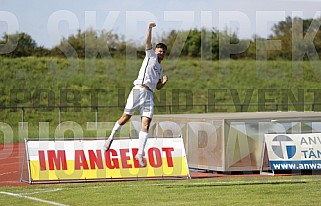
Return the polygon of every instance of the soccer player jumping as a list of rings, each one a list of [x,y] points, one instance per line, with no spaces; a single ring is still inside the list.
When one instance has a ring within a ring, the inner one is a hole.
[[[141,66],[137,79],[133,82],[134,86],[131,91],[127,99],[126,105],[123,114],[115,124],[108,139],[106,140],[103,148],[105,151],[109,150],[112,143],[115,135],[121,128],[131,117],[137,109],[140,109],[141,121],[141,130],[139,133],[139,149],[137,154],[135,157],[138,161],[141,167],[147,167],[143,159],[143,154],[146,143],[149,136],[149,127],[152,120],[154,109],[153,92],[154,94],[155,89],[161,90],[168,80],[168,76],[163,74],[163,70],[161,64],[161,62],[164,58],[167,47],[165,44],[161,43],[156,44],[156,48],[154,51],[152,48],[151,37],[152,39],[152,29],[157,25],[153,22],[149,22],[146,38],[146,43],[145,50],[146,55]]]

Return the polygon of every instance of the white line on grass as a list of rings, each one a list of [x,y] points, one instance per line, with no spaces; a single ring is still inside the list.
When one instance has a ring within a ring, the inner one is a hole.
[[[0,194],[3,194],[16,197],[29,199],[32,200],[45,203],[53,205],[61,206],[65,206],[65,204],[57,203],[58,202],[49,201],[37,198],[27,196],[19,194],[12,193],[0,191]]]
[[[23,193],[20,195],[24,195],[39,194],[51,192],[54,192],[64,190],[61,188],[57,188],[53,189],[47,190],[42,189],[37,191],[38,192]]]

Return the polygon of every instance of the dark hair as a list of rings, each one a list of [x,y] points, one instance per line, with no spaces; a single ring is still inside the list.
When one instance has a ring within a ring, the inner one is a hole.
[[[156,48],[161,48],[165,50],[167,50],[167,46],[163,43],[158,43],[157,45],[156,43]]]

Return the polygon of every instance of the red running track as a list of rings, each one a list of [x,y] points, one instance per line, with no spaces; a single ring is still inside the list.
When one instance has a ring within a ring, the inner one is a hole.
[[[0,186],[11,186],[26,185],[26,183],[24,183],[20,182],[20,173],[22,166],[22,162],[24,158],[24,143],[20,143],[18,144],[0,144]]]

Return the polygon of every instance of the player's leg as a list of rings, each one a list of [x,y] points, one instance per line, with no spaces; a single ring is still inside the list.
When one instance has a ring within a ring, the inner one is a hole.
[[[113,139],[115,135],[122,127],[125,123],[129,121],[132,115],[124,113],[123,113],[119,120],[117,120],[113,128],[109,137],[111,139]]]
[[[130,120],[131,117],[135,111],[139,106],[140,101],[138,100],[140,99],[139,97],[140,91],[134,88],[133,88],[130,93],[127,99],[127,100],[123,115],[117,120],[113,128],[109,137],[105,142],[103,149],[106,151],[109,150],[110,147],[113,141],[115,135],[122,127],[126,122]]]
[[[136,158],[139,162],[140,166],[145,167],[146,165],[147,164],[143,161],[143,157],[144,149],[146,145],[147,140],[149,136],[149,127],[152,120],[151,118],[145,117],[144,116],[141,118],[141,122],[142,126],[140,133],[139,131],[139,148],[138,152],[136,156]]]
[[[143,155],[144,150],[146,143],[147,140],[149,136],[149,127],[152,119],[147,117],[142,117],[141,120],[142,127],[140,132],[139,133],[139,147],[138,154]]]
[[[150,122],[151,124],[154,108],[153,97],[153,93],[148,91],[146,94],[144,101],[144,103],[141,108],[141,130],[139,133],[139,148],[136,158],[141,166],[144,167],[146,166],[145,162],[143,160],[144,149],[146,145],[147,140],[149,136],[149,132]]]
[[[118,121],[117,120],[113,128],[109,137],[105,142],[103,149],[106,151],[108,151],[113,141],[115,135],[122,127],[131,117],[133,115],[131,115],[124,113],[123,114]]]

